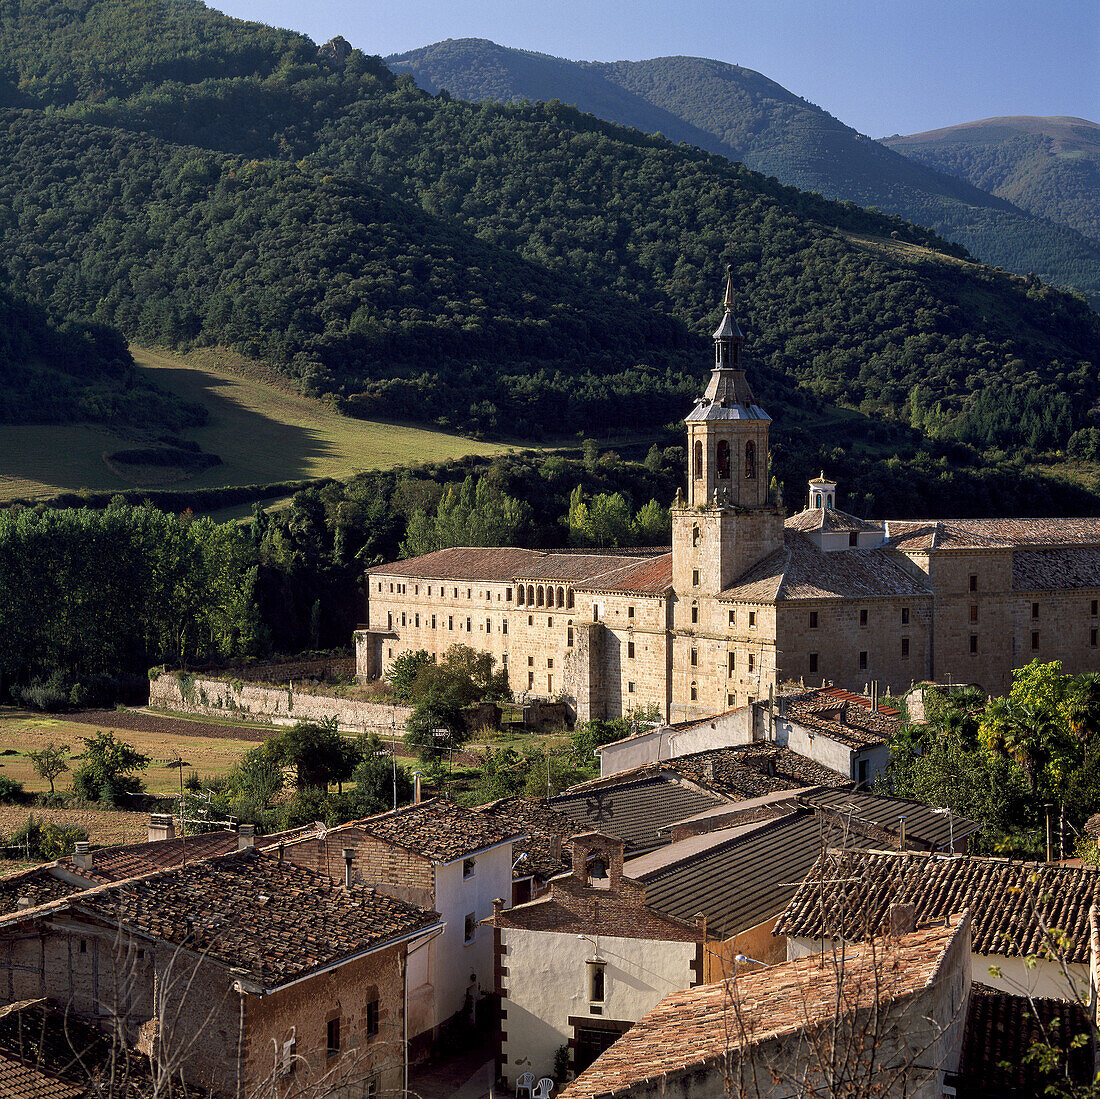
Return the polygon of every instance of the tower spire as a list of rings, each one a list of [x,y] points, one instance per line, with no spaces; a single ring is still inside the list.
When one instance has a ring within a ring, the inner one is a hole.
[[[727,264],[726,268],[727,276],[726,286],[723,305],[726,311],[732,313],[735,306],[735,295],[733,283],[733,268],[732,264]]]
[[[754,398],[745,374],[742,356],[744,337],[734,317],[735,296],[732,265],[727,265],[727,275],[723,300],[724,315],[720,324],[713,334],[715,345],[715,360],[711,378],[705,392],[706,399],[726,407],[734,405],[753,405]]]

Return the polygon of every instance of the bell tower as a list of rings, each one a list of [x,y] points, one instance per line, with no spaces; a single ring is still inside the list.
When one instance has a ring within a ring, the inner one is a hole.
[[[746,375],[743,336],[734,315],[733,267],[727,267],[722,320],[714,334],[714,363],[705,392],[687,417],[687,499],[678,496],[673,508],[673,580],[677,594],[716,594],[728,587],[753,564],[783,544],[782,510],[769,500],[769,417],[756,403]]]

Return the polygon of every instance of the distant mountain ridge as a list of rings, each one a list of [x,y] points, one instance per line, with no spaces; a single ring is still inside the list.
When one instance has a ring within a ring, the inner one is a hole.
[[[1005,199],[1031,213],[1070,226],[1091,239],[1100,241],[1100,124],[1071,116],[999,116],[910,135],[881,138],[882,143],[924,164],[960,177]]]
[[[489,99],[505,102],[560,100],[605,119],[693,144],[799,188],[883,210],[935,229],[940,235],[959,242],[983,261],[1080,290],[1100,309],[1100,246],[1077,229],[1047,221],[952,173],[940,171],[857,132],[823,110],[754,70],[704,58],[668,57],[635,62],[579,62],[506,47],[480,39],[449,40],[384,59],[392,71],[409,73],[422,88],[473,100]]]

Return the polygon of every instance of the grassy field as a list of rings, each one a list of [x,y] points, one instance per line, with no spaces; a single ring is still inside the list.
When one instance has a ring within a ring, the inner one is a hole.
[[[93,725],[65,720],[64,716],[52,716],[17,710],[0,711],[0,773],[23,783],[28,792],[48,792],[50,784],[35,774],[27,753],[39,749],[50,741],[67,744],[75,754],[83,750],[82,737],[92,737],[99,729],[115,731],[118,737],[153,759],[143,777],[148,791],[154,794],[173,794],[179,791],[179,770],[166,764],[178,757],[185,760],[184,777],[193,772],[204,778],[227,773],[255,743],[243,740],[146,732],[124,727],[112,728],[109,713],[104,714],[104,722]],[[58,792],[67,791],[71,784],[71,774],[65,773],[55,780]]]
[[[135,445],[104,429],[87,426],[0,426],[0,502],[20,497],[50,495],[58,491],[107,490],[140,487],[204,488],[329,477],[347,477],[359,470],[383,468],[475,454],[493,454],[509,448],[412,426],[358,420],[344,417],[323,403],[293,392],[277,375],[232,353],[207,350],[184,357],[134,347],[135,359],[161,386],[209,408],[210,418],[204,427],[183,432],[181,437],[196,441],[206,452],[218,455],[223,463],[173,483],[129,480],[107,465],[106,456],[118,448]]]

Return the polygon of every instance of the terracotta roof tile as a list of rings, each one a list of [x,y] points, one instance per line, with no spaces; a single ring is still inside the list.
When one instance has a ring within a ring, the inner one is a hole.
[[[844,1017],[878,1003],[898,1004],[937,981],[952,937],[959,933],[962,925],[921,931],[871,947],[855,946],[847,948],[842,973],[832,964],[822,965],[817,955],[737,976],[737,982],[725,981],[671,994],[631,1028],[561,1093],[561,1099],[593,1099],[628,1095],[632,1086],[651,1081],[688,1075],[712,1064],[716,1073],[730,1052],[747,1049],[763,1040],[800,1032],[835,1018],[838,1008]],[[731,1026],[731,1004],[736,1001],[737,1022]]]
[[[66,882],[56,872],[54,863],[15,874],[0,880],[0,914],[15,911],[21,898],[28,898],[33,906],[39,906],[83,890],[83,885]]]
[[[1100,548],[1082,547],[1073,549],[1050,548],[1034,549],[1015,549],[1012,558],[1012,589],[1019,592],[1033,592],[1054,590],[1093,589],[1100,588]]]
[[[833,508],[817,508],[804,510],[787,518],[784,525],[788,528],[806,533],[814,532],[833,533],[883,531],[882,521],[870,521],[861,519]]]
[[[881,707],[872,711],[870,700],[835,687],[824,688],[801,695],[781,697],[781,711],[784,718],[808,728],[816,730],[836,741],[854,749],[882,745],[901,729],[898,710]]]
[[[672,553],[667,553],[659,556],[621,565],[580,585],[585,590],[624,593],[634,593],[642,595],[661,595],[670,591],[672,586]]]
[[[447,801],[436,798],[341,826],[349,828],[360,828],[376,838],[411,851],[434,861],[449,862],[518,837],[523,834],[522,829],[511,821],[502,821],[473,809],[464,808]],[[339,827],[328,833],[338,832]]]
[[[528,856],[514,868],[514,877],[526,877],[532,874],[545,880],[567,869],[570,863],[568,852],[563,852],[561,844],[579,830],[573,819],[549,807],[543,799],[512,796],[478,807],[477,811],[483,813],[502,826],[523,833],[526,837],[513,844],[513,859],[523,855]]]
[[[904,569],[886,549],[852,549],[835,552],[822,552],[805,534],[787,528],[784,535],[784,548],[774,552],[745,573],[733,586],[720,594],[719,598],[729,601],[769,602],[782,600],[929,596],[929,590]]]
[[[894,903],[915,904],[917,922],[942,919],[967,907],[973,915],[973,951],[985,955],[1020,956],[1036,955],[1044,945],[1042,925],[1060,930],[1070,936],[1069,962],[1089,962],[1089,910],[1100,902],[1100,870],[976,857],[882,852],[830,852],[810,871],[776,926],[776,934],[813,938],[841,936],[852,941],[879,931],[886,922],[889,906]]]
[[[1024,546],[1041,546],[1100,545],[1100,518],[1006,518],[999,519],[909,520],[888,520],[887,525],[890,546],[906,550],[982,548]]]

